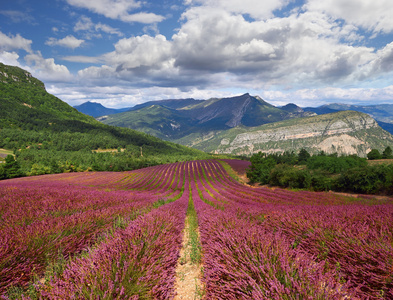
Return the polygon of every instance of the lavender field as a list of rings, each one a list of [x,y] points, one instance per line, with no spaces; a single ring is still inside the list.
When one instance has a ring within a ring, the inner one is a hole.
[[[13,179],[0,182],[0,299],[172,299],[176,297],[176,267],[179,259],[186,217],[192,210],[196,213],[198,225],[197,229],[200,240],[201,298],[208,299],[393,299],[393,201],[362,197],[355,198],[336,194],[249,187],[238,183],[225,171],[223,164],[230,164],[237,172],[248,165],[241,161],[228,161],[205,160],[170,164],[127,172],[69,173]]]

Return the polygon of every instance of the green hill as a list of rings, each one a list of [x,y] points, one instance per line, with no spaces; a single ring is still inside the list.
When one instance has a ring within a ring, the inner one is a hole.
[[[165,140],[175,139],[184,135],[184,133],[194,129],[196,122],[178,112],[177,110],[168,108],[160,105],[152,105],[150,106],[142,107],[138,110],[125,112],[101,117],[96,119],[106,124],[129,128],[144,132]]]
[[[102,124],[91,117],[81,113],[56,97],[46,92],[44,84],[26,71],[17,67],[9,66],[0,63],[0,148],[13,150],[22,169],[25,174],[30,174],[34,168],[46,173],[92,169],[97,170],[117,170],[132,169],[143,166],[173,161],[190,159],[200,156],[206,156],[203,152],[172,143],[163,141],[148,134],[125,128],[120,128]],[[117,151],[95,153],[91,151],[98,149],[120,149]]]

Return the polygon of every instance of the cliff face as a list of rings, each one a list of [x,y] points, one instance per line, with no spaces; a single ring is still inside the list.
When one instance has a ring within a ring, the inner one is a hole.
[[[237,131],[222,133],[216,135],[212,138],[204,141],[199,144],[197,148],[217,153],[249,155],[260,151],[270,153],[288,151],[297,151],[303,148],[307,149],[310,153],[316,153],[322,150],[327,153],[350,154],[356,154],[364,157],[368,151],[373,148],[382,149],[388,145],[393,145],[393,136],[380,128],[375,120],[366,114],[356,112],[348,111],[313,117],[289,120],[265,125],[249,129],[238,129]]]

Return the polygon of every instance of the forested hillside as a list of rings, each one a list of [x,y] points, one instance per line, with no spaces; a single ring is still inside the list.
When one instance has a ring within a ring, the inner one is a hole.
[[[17,67],[8,66],[0,63],[0,147],[14,151],[18,163],[22,174],[32,175],[58,172],[90,170],[130,170],[144,166],[158,164],[164,162],[171,162],[206,156],[203,152],[161,140],[155,137],[129,129],[105,125],[88,116],[81,113],[56,97],[46,92],[44,84],[26,71]],[[0,170],[0,178],[7,178],[8,175],[4,175],[4,164]],[[109,152],[95,151],[101,149],[115,149]]]

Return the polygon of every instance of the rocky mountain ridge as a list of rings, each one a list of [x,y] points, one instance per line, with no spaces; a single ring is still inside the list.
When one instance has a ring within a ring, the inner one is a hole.
[[[374,148],[382,149],[388,145],[393,145],[393,136],[379,127],[377,122],[367,114],[349,111],[291,120],[268,124],[253,128],[240,128],[218,133],[192,146],[219,154],[226,154],[249,155],[260,151],[270,153],[289,151],[297,151],[304,148],[311,153],[317,153],[322,150],[327,153],[350,154],[356,154],[360,156],[366,156],[367,152]]]

